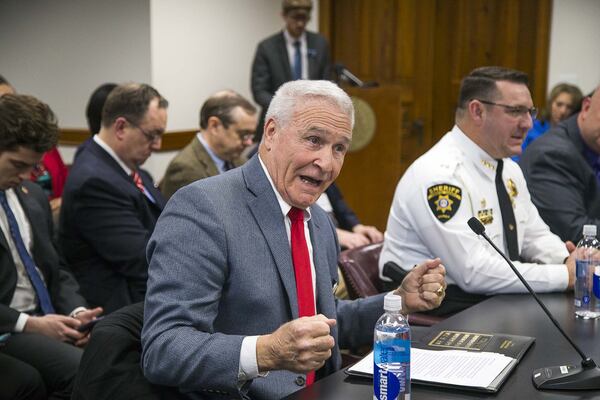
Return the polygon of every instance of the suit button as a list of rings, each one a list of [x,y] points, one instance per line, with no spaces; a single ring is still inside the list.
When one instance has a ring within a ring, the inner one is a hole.
[[[305,377],[303,376],[297,376],[295,380],[295,383],[299,386],[304,386],[306,381]]]

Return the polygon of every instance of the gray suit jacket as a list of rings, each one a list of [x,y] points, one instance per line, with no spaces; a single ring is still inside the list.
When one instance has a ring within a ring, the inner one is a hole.
[[[213,176],[218,175],[219,171],[213,160],[197,137],[194,137],[186,147],[181,152],[176,155],[170,163],[160,184],[161,191],[164,197],[168,199],[179,189],[197,180]],[[241,166],[245,161],[245,159],[240,158],[233,161],[234,166]]]
[[[578,113],[554,127],[528,146],[519,163],[523,171],[533,202],[539,211],[540,215],[554,233],[560,236],[562,240],[570,240],[576,243],[581,239],[583,225],[588,224],[597,225],[600,229],[600,186],[593,171],[584,154],[585,145],[581,138],[577,120]]]
[[[205,398],[218,394],[217,398],[279,399],[303,387],[304,375],[286,371],[273,371],[265,378],[257,378],[238,389],[238,373],[241,344],[245,336],[271,333],[284,323],[298,317],[298,311],[293,264],[282,213],[272,188],[256,156],[243,166],[223,174],[196,182],[177,192],[169,202],[158,222],[148,247],[150,266],[142,341],[143,349],[142,364],[146,377],[153,383],[177,386],[190,393],[190,397]],[[309,226],[313,248],[316,279],[317,311],[331,318],[337,318],[337,326],[331,330],[337,344],[331,358],[317,375],[330,374],[340,367],[339,347],[353,348],[370,343],[375,322],[382,312],[383,296],[357,301],[335,301],[332,289],[337,280],[337,262],[338,248],[334,228],[326,213],[314,205]]]

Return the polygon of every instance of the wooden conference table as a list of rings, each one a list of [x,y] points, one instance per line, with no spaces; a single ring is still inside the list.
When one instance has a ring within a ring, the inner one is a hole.
[[[434,329],[459,330],[484,333],[501,333],[531,336],[537,339],[497,394],[490,394],[452,389],[444,389],[412,384],[412,400],[447,399],[527,399],[560,399],[577,400],[600,399],[600,391],[538,391],[532,384],[532,372],[535,368],[569,364],[579,364],[581,360],[578,354],[560,334],[549,319],[530,295],[498,295],[486,300],[439,323]],[[557,294],[542,294],[540,298],[565,330],[585,353],[600,365],[600,320],[585,320],[574,317],[573,295]],[[348,377],[343,370],[317,382],[311,386],[288,396],[286,400],[311,400],[316,399],[339,400],[373,399],[372,382],[368,379]]]

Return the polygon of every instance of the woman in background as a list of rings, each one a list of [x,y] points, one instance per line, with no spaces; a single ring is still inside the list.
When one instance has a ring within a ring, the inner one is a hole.
[[[523,153],[527,146],[540,136],[563,120],[580,111],[583,95],[580,89],[576,86],[566,83],[562,83],[557,85],[551,90],[547,104],[545,109],[541,110],[540,115],[533,122],[533,127],[528,133],[522,145]],[[515,156],[514,158],[516,162],[519,157]]]

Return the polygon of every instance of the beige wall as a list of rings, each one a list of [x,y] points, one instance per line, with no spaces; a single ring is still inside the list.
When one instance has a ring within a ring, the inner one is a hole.
[[[554,0],[553,7],[553,14],[551,26],[551,39],[549,64],[548,92],[556,83],[565,82],[576,84],[586,93],[594,89],[600,82],[600,0]]]
[[[90,93],[99,84],[108,81],[137,81],[152,83],[170,102],[168,130],[196,129],[200,104],[209,94],[219,89],[230,88],[250,97],[250,66],[257,41],[283,27],[280,15],[280,0],[52,0],[0,0],[0,72],[13,82],[19,91],[36,95],[49,103],[58,115],[62,127],[85,128],[84,108]],[[549,87],[563,80],[577,84],[585,91],[591,90],[600,79],[600,0],[554,0],[549,67]],[[159,180],[174,152],[153,155],[145,166]],[[74,149],[65,147],[60,149],[66,162],[71,162]],[[315,30],[318,17],[315,11],[309,28]]]

